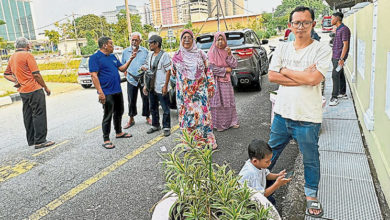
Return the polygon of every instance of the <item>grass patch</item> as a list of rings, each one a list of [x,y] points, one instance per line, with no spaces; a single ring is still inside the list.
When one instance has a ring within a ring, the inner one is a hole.
[[[71,73],[69,74],[48,75],[44,75],[42,76],[45,82],[50,82],[67,83],[77,83],[77,78],[79,76],[75,73]]]
[[[65,69],[65,63],[63,62],[51,62],[53,63],[42,64],[38,64],[39,71],[40,70],[56,70]],[[70,69],[76,69],[78,68],[81,61],[82,60],[72,60],[67,64],[67,68]]]
[[[0,97],[5,97],[15,93],[17,92],[11,91],[6,91],[6,93],[4,94],[0,94]]]

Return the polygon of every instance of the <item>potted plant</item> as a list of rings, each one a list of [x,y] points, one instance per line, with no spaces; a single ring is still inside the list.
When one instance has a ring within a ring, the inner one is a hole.
[[[201,141],[196,141],[192,135],[184,131],[179,144],[175,147],[172,152],[162,156],[164,159],[163,164],[166,181],[166,195],[156,205],[153,213],[152,220],[185,219],[231,220],[236,219],[256,220],[267,219],[281,219],[276,210],[263,195],[249,188],[246,184],[242,185],[239,182],[240,177],[235,172],[229,168],[227,164],[221,165],[212,162],[212,156],[214,152],[211,146]]]

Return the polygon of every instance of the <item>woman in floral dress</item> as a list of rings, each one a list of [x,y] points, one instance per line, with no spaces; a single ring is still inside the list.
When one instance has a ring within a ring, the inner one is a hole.
[[[193,32],[189,30],[184,30],[181,35],[180,42],[180,48],[173,57],[174,73],[176,76],[177,105],[179,114],[179,122],[181,131],[185,130],[189,133],[195,132],[195,139],[199,141],[203,141],[210,144],[215,150],[217,147],[215,137],[213,133],[213,129],[210,109],[209,98],[213,96],[215,88],[213,76],[211,74],[207,69],[207,56],[203,51],[197,48],[195,41]]]
[[[236,109],[233,86],[232,88],[230,75],[233,69],[237,67],[237,62],[236,58],[232,55],[231,50],[227,45],[227,40],[225,34],[222,32],[217,32],[214,36],[214,41],[208,53],[209,63],[209,67],[215,80],[216,88],[215,94],[211,100],[211,107],[213,126],[219,131],[223,131],[231,127],[238,128],[239,126]]]

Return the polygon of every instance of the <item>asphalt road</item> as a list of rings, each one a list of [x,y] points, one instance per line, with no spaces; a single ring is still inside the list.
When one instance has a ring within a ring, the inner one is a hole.
[[[178,131],[166,138],[156,134],[145,134],[148,127],[143,117],[137,115],[135,126],[127,130],[135,137],[128,139],[115,139],[113,130],[111,136],[116,148],[112,150],[102,148],[102,132],[100,127],[103,111],[97,100],[96,90],[92,88],[67,93],[47,98],[48,128],[48,139],[56,141],[57,145],[52,148],[36,150],[26,144],[21,102],[0,108],[0,126],[2,141],[0,148],[0,219],[147,219],[151,218],[150,208],[162,197],[164,188],[164,178],[159,154],[163,146],[169,150],[174,146]],[[228,162],[231,168],[238,172],[248,158],[247,153],[247,146],[252,139],[256,138],[268,141],[269,136],[271,104],[268,91],[277,89],[277,85],[268,83],[267,76],[264,77],[261,93],[252,89],[236,90],[235,94],[238,115],[241,127],[223,132],[215,132],[219,149],[215,154],[214,160],[218,163]],[[285,149],[274,169],[275,173],[285,168],[289,170],[293,169],[298,150],[296,145],[292,144]],[[177,111],[171,110],[172,127],[177,128]],[[278,203],[282,202],[285,189],[280,189],[275,196]],[[126,98],[126,83],[121,83]],[[141,112],[141,100],[139,99],[138,112]],[[125,115],[122,121],[123,126],[128,119]],[[125,107],[127,102],[125,97]]]

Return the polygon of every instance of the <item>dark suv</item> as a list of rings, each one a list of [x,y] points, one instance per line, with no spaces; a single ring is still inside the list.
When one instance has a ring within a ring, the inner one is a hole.
[[[264,44],[268,44],[268,40],[264,40],[260,41],[254,31],[250,29],[246,29],[242,30],[230,31],[225,32],[227,39],[227,44],[232,50],[233,55],[237,58],[238,62],[237,68],[233,69],[233,77],[237,75],[237,85],[232,79],[233,86],[244,85],[254,85],[259,90],[261,90],[262,80],[261,76],[267,74],[268,70],[269,64],[266,50],[260,45]],[[214,38],[214,34],[210,33],[211,34],[204,34],[198,37],[197,38],[197,46],[201,49],[207,53],[211,46]]]

